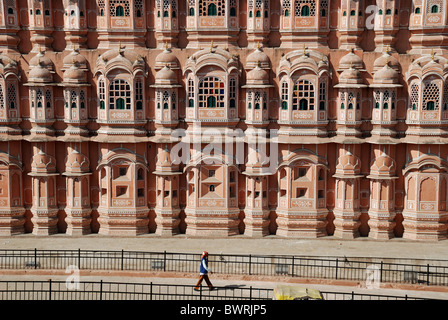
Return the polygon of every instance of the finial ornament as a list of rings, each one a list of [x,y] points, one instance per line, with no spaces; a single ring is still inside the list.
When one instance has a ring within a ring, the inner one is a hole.
[[[431,50],[431,57],[434,62],[435,59],[435,53],[433,47]]]
[[[213,40],[211,40],[210,49],[210,53],[214,52],[213,51]]]

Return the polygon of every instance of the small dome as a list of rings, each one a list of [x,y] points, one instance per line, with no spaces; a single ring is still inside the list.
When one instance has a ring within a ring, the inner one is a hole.
[[[156,169],[158,171],[170,171],[168,172],[174,171],[178,169],[178,165],[174,164],[171,159],[170,150],[166,147],[164,148],[160,148],[157,156]]]
[[[389,64],[386,64],[385,66],[375,73],[373,78],[375,83],[380,83],[384,84],[385,83],[389,84],[393,84],[398,82],[398,77],[399,75],[397,71],[389,66]]]
[[[246,63],[246,68],[249,69],[257,67],[255,66],[259,66],[262,68],[270,68],[270,61],[268,56],[259,48],[256,49],[256,50],[247,56]]]
[[[339,82],[341,83],[348,84],[362,84],[363,80],[362,79],[361,72],[357,69],[351,67],[348,69],[343,71],[340,76],[339,78]]]
[[[178,68],[178,60],[176,56],[172,53],[170,49],[166,48],[165,49],[165,50],[159,54],[156,58],[155,63],[155,67],[156,69],[160,69],[164,67],[164,66],[168,66],[172,69],[174,69]]]
[[[18,65],[16,61],[5,55],[0,55],[0,69],[4,70],[8,69],[15,73],[19,72],[18,71]]]
[[[346,153],[346,154],[340,157],[339,157],[337,166],[336,167],[336,173],[343,174],[359,174],[360,172],[360,162],[358,158],[349,152]]]
[[[33,161],[31,165],[32,169],[32,171],[37,172],[44,172],[46,173],[51,172],[55,172],[56,170],[56,162],[55,158],[45,153],[41,150],[40,149],[39,153],[33,156]]]
[[[29,72],[29,77],[28,81],[30,82],[49,83],[53,82],[53,75],[51,71],[40,64],[37,64],[39,65],[33,67]]]
[[[176,84],[177,82],[177,75],[170,67],[166,66],[163,67],[163,68],[156,73],[156,83],[159,84]]]
[[[269,82],[269,75],[266,70],[262,69],[258,66],[252,70],[247,73],[247,83],[250,84],[268,84]]]
[[[87,61],[85,57],[77,51],[75,50],[73,50],[70,54],[66,55],[63,60],[63,65],[67,67],[68,67],[74,64],[82,68],[86,68],[87,66]]]
[[[32,58],[30,59],[29,64],[30,67],[35,67],[39,65],[50,70],[54,70],[54,65],[51,59],[45,56],[44,52],[42,51],[39,52],[39,53]]]
[[[85,172],[89,171],[89,161],[87,157],[80,153],[76,150],[72,150],[74,151],[67,156],[65,167],[66,166],[68,172]]]
[[[116,49],[111,49],[107,51],[98,57],[97,62],[97,68],[105,67],[110,68],[116,65],[121,65],[129,67],[131,70],[140,69],[144,69],[145,63],[143,57],[133,50],[127,50],[119,46],[118,50]]]
[[[313,67],[317,67],[318,64],[317,63],[313,58],[311,58],[309,54],[303,54],[292,62],[293,65],[308,64],[314,65],[313,66]]]
[[[64,72],[64,82],[75,83],[82,83],[87,81],[87,79],[86,72],[78,67],[75,63],[71,67]]]
[[[397,71],[401,70],[400,69],[400,65],[397,59],[388,53],[386,52],[374,61],[373,71],[377,71],[381,69],[386,65],[389,64],[389,66]]]
[[[352,50],[340,60],[339,65],[339,70],[342,70],[350,68],[352,66],[355,68],[359,69],[363,69],[363,63],[362,59],[359,56],[355,54],[353,50]]]
[[[387,175],[394,174],[396,168],[394,160],[390,157],[383,153],[382,155],[376,158],[373,162],[371,166],[371,172],[372,174],[381,175]]]

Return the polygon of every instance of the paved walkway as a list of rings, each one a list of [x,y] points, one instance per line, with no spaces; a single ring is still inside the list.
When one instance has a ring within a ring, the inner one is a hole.
[[[286,255],[317,256],[373,257],[384,258],[437,259],[448,260],[448,241],[430,242],[413,241],[400,238],[383,241],[374,240],[369,238],[359,238],[352,240],[343,240],[332,237],[313,239],[287,239],[275,236],[269,236],[261,238],[249,238],[242,236],[237,236],[226,238],[196,238],[183,235],[178,235],[170,237],[160,237],[152,234],[134,237],[110,237],[94,234],[78,237],[72,237],[65,234],[58,234],[50,236],[37,236],[30,234],[24,234],[10,237],[0,237],[0,249],[59,249],[110,250],[131,250],[138,251],[199,253],[205,250],[212,254],[245,254]]]
[[[360,238],[352,240],[343,240],[332,237],[316,239],[287,239],[275,236],[270,236],[262,238],[249,238],[242,236],[237,236],[226,238],[196,238],[183,235],[178,235],[170,237],[161,237],[153,234],[135,237],[109,237],[95,234],[79,237],[73,237],[63,234],[58,234],[50,236],[37,236],[30,234],[25,234],[9,237],[0,237],[0,249],[49,249],[58,250],[71,249],[98,250],[128,250],[141,251],[199,253],[205,250],[212,254],[251,254],[319,256],[373,257],[384,258],[437,259],[448,260],[448,241],[432,242],[418,242],[399,238],[386,241],[380,241],[367,238]],[[315,283],[305,285],[327,291],[356,292],[379,294],[404,295],[433,298],[448,299],[448,292],[435,292],[431,292],[408,290],[398,290],[398,288],[382,288],[375,293],[358,286],[338,286]],[[97,280],[127,282],[142,282],[192,284],[196,282],[194,275],[180,278],[174,277],[170,278],[157,276],[151,278],[135,275],[131,277],[124,275],[109,275],[105,273],[101,275],[82,275],[82,281]],[[253,280],[245,282],[241,279],[223,278],[216,275],[213,280],[219,286],[242,285],[265,288],[271,288],[277,283],[264,280],[260,281]],[[32,274],[25,271],[18,274],[0,274],[0,280],[65,279],[67,275],[60,274],[46,275]]]

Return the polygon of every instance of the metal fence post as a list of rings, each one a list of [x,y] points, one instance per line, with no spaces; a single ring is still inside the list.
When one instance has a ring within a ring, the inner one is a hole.
[[[49,300],[51,300],[52,286],[52,281],[53,280],[49,279]]]
[[[294,256],[292,256],[292,265],[291,276],[294,277]]]
[[[382,282],[383,276],[383,261],[381,261],[380,268],[380,282]]]
[[[121,253],[121,270],[125,269],[124,268],[124,251],[122,248]]]
[[[103,284],[103,280],[100,280],[100,300],[102,300],[102,292]]]
[[[164,252],[164,262],[163,267],[165,273],[166,270],[166,249]]]
[[[150,282],[150,299],[152,302],[152,296],[153,284],[154,283]]]
[[[35,248],[34,251],[34,268],[37,269],[37,248]]]
[[[336,258],[336,272],[335,279],[338,279],[338,258]]]
[[[430,266],[431,265],[427,264],[427,284],[429,287],[429,282],[430,270]]]
[[[249,275],[251,275],[251,254],[249,254]]]
[[[78,269],[81,269],[81,250],[82,249],[78,248]]]
[[[252,300],[252,286],[250,286],[250,299],[248,300]]]

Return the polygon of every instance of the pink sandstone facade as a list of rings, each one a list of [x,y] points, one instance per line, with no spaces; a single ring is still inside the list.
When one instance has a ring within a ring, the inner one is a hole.
[[[28,233],[39,235],[68,234],[138,235],[152,233],[167,236],[179,233],[195,236],[227,236],[242,234],[252,238],[273,234],[284,237],[309,238],[332,236],[343,238],[368,237],[382,240],[397,237],[418,240],[442,240],[448,237],[447,189],[448,173],[448,0],[437,0],[73,0],[1,0],[0,5],[0,236]]]

